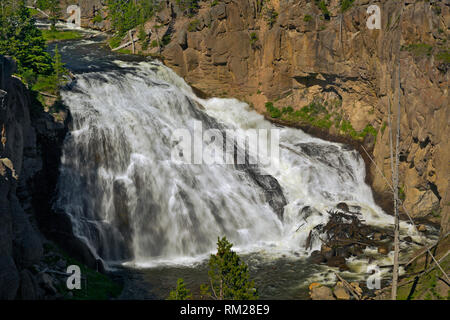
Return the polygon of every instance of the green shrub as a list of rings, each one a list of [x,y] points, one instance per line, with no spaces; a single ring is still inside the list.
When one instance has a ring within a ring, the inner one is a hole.
[[[198,19],[194,19],[196,20],[192,20],[189,24],[188,27],[188,31],[191,32],[192,32],[196,31],[198,26],[200,25],[200,21]]]
[[[282,116],[282,112],[277,108],[274,106],[272,102],[267,102],[265,105],[267,111],[273,119],[274,118],[280,118]]]
[[[349,9],[353,5],[354,1],[355,0],[341,0],[341,12],[344,12]]]
[[[269,8],[267,11],[267,23],[271,29],[276,22],[278,17],[278,13],[273,8]]]
[[[232,245],[225,237],[218,240],[217,247],[217,253],[210,256],[208,273],[209,283],[201,286],[201,293],[203,296],[219,300],[254,300],[259,298],[255,286],[254,281],[250,280],[250,274],[249,269],[246,263],[240,259],[236,252],[232,251]]]
[[[308,22],[312,20],[313,18],[311,15],[307,14],[306,14],[303,19],[304,22]]]
[[[420,43],[416,44],[411,44],[407,46],[402,46],[401,50],[411,52],[414,56],[419,57],[427,56],[431,56],[432,51],[433,47],[430,45],[423,43]]]
[[[171,36],[170,34],[166,34],[166,36],[165,34],[161,40],[162,45],[165,46],[169,44],[171,40]]]
[[[315,2],[318,7],[322,12],[323,15],[326,20],[329,20],[330,18],[330,13],[327,7],[327,5],[325,1],[323,0],[315,0]]]
[[[115,48],[119,47],[121,43],[121,37],[116,35],[116,36],[113,37],[109,39],[109,43],[110,47],[114,49]]]
[[[252,45],[258,41],[258,37],[256,33],[254,32],[253,31],[250,35],[250,42]]]
[[[180,277],[177,281],[177,285],[175,290],[171,291],[167,300],[187,300],[192,299],[192,295],[190,290],[185,287],[184,280]]]
[[[103,18],[101,14],[99,12],[93,19],[92,21],[95,23],[99,23],[103,21]]]
[[[450,52],[447,50],[443,51],[442,51],[437,54],[436,57],[437,60],[442,61],[446,63],[450,63]]]

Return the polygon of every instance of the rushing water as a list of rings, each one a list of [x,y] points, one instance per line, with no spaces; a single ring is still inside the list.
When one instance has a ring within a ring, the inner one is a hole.
[[[124,262],[132,267],[153,268],[146,276],[146,281],[159,288],[165,271],[171,287],[179,273],[189,279],[190,265],[205,270],[204,259],[215,249],[217,237],[226,236],[244,256],[263,291],[262,297],[300,297],[294,290],[306,280],[326,275],[323,267],[309,266],[304,258],[309,254],[304,248],[309,231],[315,226],[327,222],[327,211],[342,202],[359,211],[367,224],[386,226],[394,221],[374,203],[371,189],[365,183],[365,165],[359,154],[343,145],[324,141],[305,134],[301,130],[274,126],[244,103],[234,99],[199,99],[189,86],[171,70],[160,63],[116,55],[102,48],[94,41],[70,41],[59,45],[63,58],[77,75],[75,80],[61,91],[63,100],[70,110],[73,118],[70,131],[64,145],[57,200],[54,205],[71,216],[75,233],[89,245],[94,253],[110,265]],[[236,134],[245,137],[253,129],[278,129],[280,138],[280,155],[268,166],[187,164],[172,160],[171,155],[177,142],[171,136],[177,128],[194,132],[194,121],[201,123],[204,129],[216,129],[222,133],[229,129],[242,129]],[[411,232],[409,225],[402,224],[402,233]],[[316,241],[310,250],[318,249],[321,245]],[[163,297],[164,293],[155,292],[155,296]],[[202,281],[199,276],[193,283]]]

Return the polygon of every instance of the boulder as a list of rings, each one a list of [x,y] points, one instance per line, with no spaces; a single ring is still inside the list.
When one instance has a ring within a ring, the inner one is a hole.
[[[423,224],[422,224],[417,227],[417,228],[419,232],[425,232],[427,231],[427,227]]]
[[[345,202],[341,202],[337,204],[336,208],[345,212],[349,212],[349,207]]]
[[[0,256],[0,300],[10,300],[15,299],[19,286],[20,281],[19,274],[13,260],[10,256]]]
[[[309,258],[309,260],[311,263],[318,264],[326,262],[326,258],[324,257],[320,251],[316,250],[312,252]]]
[[[346,264],[345,258],[343,257],[338,256],[334,256],[329,259],[327,259],[327,265],[331,267],[338,267],[340,271],[345,271],[349,270],[348,266]]]
[[[335,297],[339,300],[348,300],[350,299],[350,295],[343,285],[342,282],[338,282],[334,288],[333,293]]]
[[[36,300],[40,298],[40,293],[38,285],[36,280],[29,270],[22,270],[20,274],[21,281],[19,291],[19,298],[22,300]]]
[[[378,253],[385,255],[388,254],[389,251],[387,247],[385,246],[382,246],[378,247]]]
[[[332,290],[328,287],[320,285],[319,285],[311,287],[310,290],[310,296],[312,300],[336,300],[334,296],[333,295]]]
[[[322,245],[321,248],[321,253],[327,260],[334,256],[334,249],[325,245]]]
[[[413,240],[411,236],[407,236],[403,238],[404,241],[409,243],[413,242]]]
[[[54,283],[53,279],[49,274],[45,273],[42,273],[38,275],[38,282],[39,284],[48,294],[53,295],[57,293],[57,289],[54,287]]]

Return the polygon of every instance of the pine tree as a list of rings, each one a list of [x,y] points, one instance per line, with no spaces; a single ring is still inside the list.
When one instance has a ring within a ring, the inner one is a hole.
[[[177,279],[177,286],[175,290],[171,291],[167,300],[185,300],[192,299],[192,295],[189,289],[187,289],[182,278]]]
[[[0,54],[11,56],[16,60],[18,67],[18,72],[21,74],[35,75],[40,74],[50,75],[53,71],[52,60],[50,56],[46,51],[46,44],[41,32],[35,25],[35,19],[31,16],[24,0],[19,1],[7,0],[2,0],[0,6]]]
[[[221,239],[219,237],[217,244],[217,252],[215,255],[211,255],[209,262],[209,271],[208,273],[210,284],[201,286],[201,291],[203,295],[211,297],[218,300],[253,300],[258,298],[257,291],[254,284],[250,279],[248,267],[235,252],[231,250],[233,245],[225,237]]]

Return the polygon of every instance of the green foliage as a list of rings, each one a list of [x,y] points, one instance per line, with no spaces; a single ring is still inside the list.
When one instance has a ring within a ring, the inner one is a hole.
[[[315,3],[322,12],[323,15],[326,20],[329,20],[330,18],[330,13],[327,6],[326,2],[323,0],[315,0]]]
[[[176,0],[176,5],[181,9],[179,10],[186,11],[187,15],[190,17],[194,16],[198,11],[199,7],[199,0]]]
[[[175,290],[171,291],[167,299],[168,300],[187,300],[192,299],[192,295],[190,290],[185,287],[184,280],[180,277],[177,281],[177,285]]]
[[[166,36],[165,34],[161,40],[162,45],[165,46],[169,44],[171,40],[171,36],[170,34],[166,34]]]
[[[102,17],[101,13],[96,13],[98,14],[94,17],[92,21],[95,23],[99,23],[103,21],[103,17]]]
[[[252,45],[258,41],[258,37],[256,33],[254,32],[253,31],[250,35],[250,42]]]
[[[49,75],[39,75],[33,85],[32,90],[39,92],[46,92],[55,95],[59,95],[59,86],[65,83],[65,76],[69,73],[65,67],[58,50],[58,46],[56,46],[54,51],[53,64],[53,73]]]
[[[197,19],[195,19],[191,21],[190,22],[188,26],[188,30],[189,32],[193,32],[197,30],[197,28],[200,24],[200,21]]]
[[[410,52],[416,57],[431,56],[432,50],[434,48],[430,45],[423,43],[420,43],[416,44],[411,44],[407,46],[402,46],[401,50]]]
[[[312,20],[313,18],[311,15],[307,14],[306,14],[303,19],[304,22],[308,22]]]
[[[270,28],[274,27],[273,26],[276,22],[278,17],[278,13],[276,12],[274,8],[268,8],[266,14],[267,18],[267,22]]]
[[[217,6],[216,5],[220,2],[218,0],[212,0],[211,3],[211,7]]]
[[[108,16],[111,21],[112,27],[120,36],[124,36],[127,31],[132,29],[150,19],[154,14],[160,10],[160,2],[157,0],[139,0],[135,1],[131,0],[107,0],[108,10]]]
[[[30,11],[26,8],[25,1],[2,0],[0,15],[0,54],[13,57],[17,63],[19,75],[25,75],[27,79],[31,80],[36,79],[38,75],[49,75],[53,72],[52,64],[52,60],[50,56],[46,51],[46,43],[41,32],[35,25],[35,19],[30,15]]]
[[[47,43],[54,41],[68,40],[72,40],[81,39],[82,35],[77,31],[68,30],[64,31],[56,30],[42,30],[42,35]]]
[[[274,107],[274,106],[272,102],[267,102],[265,105],[267,112],[269,112],[269,113],[272,118],[280,118],[282,115],[281,111],[278,108]]]
[[[341,0],[341,12],[344,12],[350,8],[353,4],[355,0]]]
[[[158,44],[157,40],[153,40],[150,45],[152,48],[158,47]]]
[[[250,280],[250,276],[248,267],[232,249],[231,251],[232,245],[224,236],[221,240],[219,237],[217,244],[217,253],[210,256],[208,277],[209,275],[210,285],[201,285],[201,291],[202,295],[206,295],[219,300],[254,300],[258,298],[254,282]]]
[[[109,43],[110,47],[114,49],[115,48],[119,47],[121,43],[121,37],[116,35],[116,36],[113,37],[109,39]]]
[[[61,15],[60,1],[58,0],[37,0],[36,5],[38,8],[44,11],[48,11],[49,13],[49,19],[51,23],[51,30],[56,30],[56,24],[58,20]]]
[[[406,199],[406,195],[404,189],[403,185],[402,187],[401,185],[398,190],[398,196],[400,200],[404,201]]]
[[[450,52],[447,50],[445,50],[440,52],[436,55],[436,59],[440,61],[442,61],[446,63],[450,63]]]

